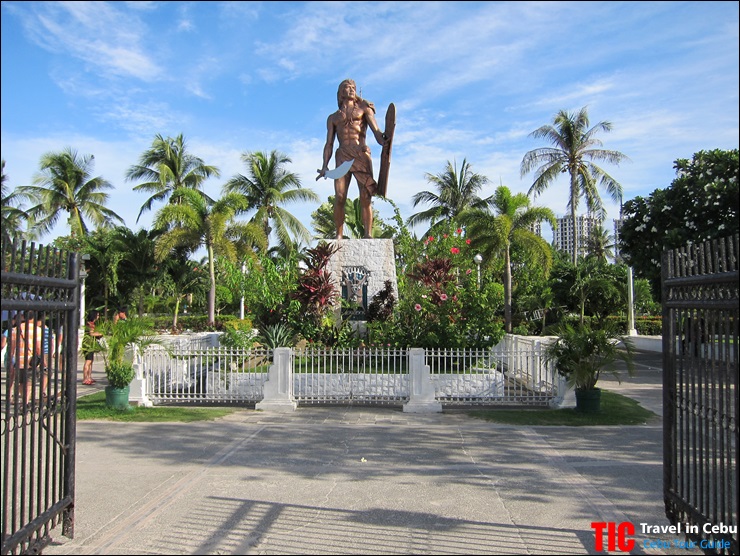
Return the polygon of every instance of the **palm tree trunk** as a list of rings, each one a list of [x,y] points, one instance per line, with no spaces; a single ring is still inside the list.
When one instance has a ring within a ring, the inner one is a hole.
[[[572,226],[573,248],[573,263],[576,267],[578,256],[578,236],[576,216],[577,216],[577,205],[578,193],[576,179],[576,174],[571,170],[571,208]]]
[[[180,303],[182,296],[176,294],[176,303],[174,312],[173,323],[173,331],[177,331],[178,317]]]
[[[209,267],[210,283],[210,288],[208,300],[208,324],[212,326],[215,322],[215,311],[216,289],[215,270],[213,246],[209,244],[208,247]]]

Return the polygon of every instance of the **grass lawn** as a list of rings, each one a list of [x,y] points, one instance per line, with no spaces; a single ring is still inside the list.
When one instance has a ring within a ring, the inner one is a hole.
[[[566,426],[641,425],[657,418],[656,414],[642,407],[634,400],[607,390],[602,390],[601,411],[597,413],[580,413],[572,409],[493,409],[471,410],[466,413],[472,417],[503,424],[530,426]],[[167,406],[144,407],[134,406],[125,411],[107,408],[105,401],[105,392],[100,392],[77,399],[77,420],[106,420],[132,422],[188,422],[217,419],[236,411],[244,411],[239,407],[213,407]]]
[[[105,401],[105,392],[100,392],[90,395],[77,398],[77,420],[103,420],[133,422],[188,422],[208,420],[214,420],[244,408],[207,407],[157,406],[153,407],[133,406],[128,410],[120,410],[108,408]]]
[[[497,423],[505,424],[531,426],[564,426],[641,425],[657,418],[656,414],[644,408],[632,399],[619,394],[602,389],[601,411],[593,413],[585,413],[577,412],[574,408],[558,409],[497,409],[475,410],[469,412],[470,416]]]

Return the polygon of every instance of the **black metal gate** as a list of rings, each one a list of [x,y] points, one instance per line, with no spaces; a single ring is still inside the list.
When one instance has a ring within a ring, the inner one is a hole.
[[[664,498],[667,518],[677,525],[707,553],[738,554],[738,399],[738,329],[739,311],[738,284],[738,235],[664,252],[662,264],[663,310],[664,436]]]
[[[50,541],[49,532],[62,521],[62,535],[73,537],[74,493],[76,382],[80,289],[78,254],[16,241],[11,243],[4,239],[2,243],[1,276],[4,357],[2,363],[1,413],[2,467],[1,504],[2,554],[40,553]],[[30,357],[38,340],[40,357]]]

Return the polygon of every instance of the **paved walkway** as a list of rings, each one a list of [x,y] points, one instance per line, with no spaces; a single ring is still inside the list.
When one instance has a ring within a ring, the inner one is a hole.
[[[342,407],[306,408],[290,414],[272,414],[246,409],[212,422],[178,423],[78,422],[75,539],[66,540],[58,529],[48,554],[595,554],[592,521],[633,522],[638,529],[634,554],[701,554],[672,547],[665,549],[645,547],[645,541],[671,544],[675,536],[640,535],[639,524],[666,525],[662,493],[662,420],[658,415],[645,425],[625,427],[515,427],[488,423],[458,411],[429,415],[407,414],[397,409]],[[603,378],[602,386],[632,396],[654,412],[662,415],[660,354],[641,354],[639,376],[619,384]]]

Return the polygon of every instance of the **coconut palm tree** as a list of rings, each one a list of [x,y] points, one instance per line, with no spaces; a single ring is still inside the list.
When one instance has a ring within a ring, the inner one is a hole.
[[[464,159],[458,171],[457,164],[448,161],[444,171],[435,175],[426,172],[425,178],[436,187],[437,193],[429,191],[422,191],[415,194],[412,198],[414,208],[421,203],[432,205],[428,209],[412,215],[407,221],[407,225],[412,226],[426,222],[430,222],[430,228],[424,235],[433,233],[436,225],[450,219],[455,219],[466,210],[472,208],[480,208],[485,206],[485,201],[478,196],[478,192],[488,181],[487,177],[473,172],[469,163]]]
[[[180,246],[193,252],[202,246],[206,248],[208,261],[210,282],[210,289],[208,299],[208,323],[213,324],[215,320],[216,281],[215,276],[215,255],[221,255],[232,261],[236,260],[238,253],[237,244],[244,230],[244,225],[234,221],[234,216],[239,212],[247,209],[247,201],[243,196],[236,194],[228,194],[215,201],[211,201],[194,189],[186,188],[178,188],[172,192],[172,202],[161,208],[154,219],[154,228],[165,231],[155,240],[155,257],[161,262],[174,250]]]
[[[504,259],[505,331],[510,333],[512,329],[512,293],[511,248],[515,243],[529,252],[539,261],[547,273],[552,264],[551,251],[547,242],[533,231],[534,225],[544,220],[556,227],[556,219],[554,213],[548,208],[530,206],[530,200],[523,192],[513,195],[507,186],[498,187],[485,208],[472,209],[461,215],[460,220],[466,227],[466,234],[471,240],[471,245],[479,250],[487,261],[498,255],[503,255]]]
[[[108,316],[109,305],[111,297],[118,295],[119,269],[119,264],[124,257],[126,252],[117,229],[97,229],[91,233],[86,235],[82,239],[82,251],[91,256],[90,263],[91,267],[88,278],[88,286],[92,286],[92,290],[102,291],[104,306],[104,317]]]
[[[2,234],[3,238],[9,240],[22,234],[24,223],[28,220],[28,215],[22,208],[21,197],[15,189],[12,193],[6,185],[7,177],[4,171],[5,167],[5,160],[2,160],[2,170],[0,175],[2,206],[1,204],[2,226]]]
[[[615,202],[621,202],[623,192],[621,185],[594,161],[602,161],[617,164],[625,160],[629,160],[627,156],[617,151],[602,149],[602,142],[594,136],[600,131],[609,132],[613,125],[607,121],[603,121],[589,128],[590,123],[586,106],[573,114],[561,109],[555,116],[552,125],[545,125],[532,132],[530,137],[547,139],[555,147],[545,147],[532,150],[525,154],[520,167],[522,177],[536,168],[534,182],[529,190],[529,194],[539,195],[547,189],[558,177],[561,173],[567,173],[570,178],[568,207],[573,223],[573,263],[577,264],[578,244],[577,211],[580,198],[584,196],[589,213],[597,213],[603,219],[605,215],[602,201],[598,191],[597,184],[606,190]]]
[[[67,213],[70,231],[73,236],[81,237],[87,234],[89,229],[86,219],[97,227],[108,227],[124,222],[120,216],[105,206],[110,196],[105,191],[113,188],[112,184],[101,177],[91,177],[94,160],[94,155],[79,156],[77,152],[68,147],[61,152],[52,152],[42,155],[40,162],[40,171],[33,178],[33,185],[18,187],[20,194],[35,204],[26,211],[30,217],[31,231],[36,237],[48,233],[56,224],[62,213]]]
[[[614,247],[615,245],[613,236],[599,223],[591,229],[586,241],[586,250],[587,254],[605,262],[610,258],[614,259]]]
[[[119,265],[119,273],[123,278],[123,283],[119,284],[119,304],[125,304],[129,301],[136,301],[138,317],[144,314],[144,300],[147,287],[152,285],[161,273],[154,254],[155,242],[161,231],[155,229],[151,230],[142,229],[135,232],[123,225],[115,229],[120,244],[123,249],[123,255]]]
[[[292,160],[278,151],[273,150],[268,156],[262,152],[244,152],[241,157],[248,170],[248,175],[237,174],[224,185],[224,192],[242,195],[246,199],[248,210],[257,210],[250,220],[261,226],[267,239],[274,230],[281,246],[289,246],[297,242],[309,243],[311,239],[309,230],[293,215],[281,206],[296,202],[316,202],[320,199],[313,190],[302,187],[298,175],[288,171],[283,167]]]
[[[183,187],[201,191],[204,181],[211,177],[220,177],[220,171],[214,166],[206,165],[202,159],[187,152],[186,144],[182,134],[173,139],[169,137],[165,138],[157,133],[150,149],[142,154],[137,165],[131,166],[126,173],[127,181],[145,180],[144,182],[133,187],[133,191],[144,191],[152,194],[142,206],[137,219],[137,223],[144,211],[151,210],[153,202],[167,201],[175,189]]]

